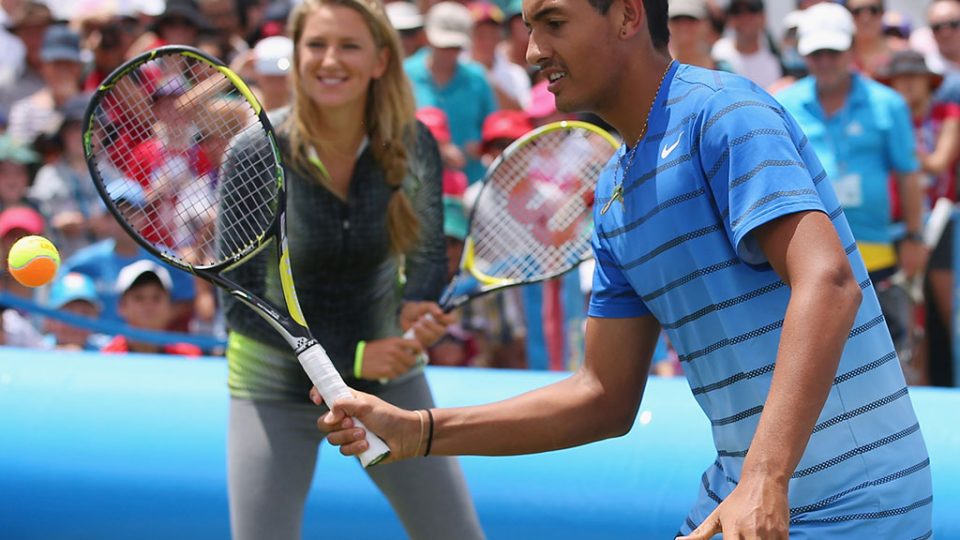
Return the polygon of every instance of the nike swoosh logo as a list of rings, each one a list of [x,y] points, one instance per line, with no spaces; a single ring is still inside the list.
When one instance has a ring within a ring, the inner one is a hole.
[[[680,143],[682,136],[684,132],[682,130],[679,135],[677,140],[671,145],[663,148],[661,155],[661,159],[665,159],[677,148]]]

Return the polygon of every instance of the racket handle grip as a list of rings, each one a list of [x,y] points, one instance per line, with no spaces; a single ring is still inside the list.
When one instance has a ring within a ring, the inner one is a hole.
[[[422,367],[429,363],[429,357],[425,351],[418,355],[415,367]],[[415,332],[413,326],[404,333],[402,337],[405,339],[416,339]],[[432,321],[435,319],[429,312],[422,317],[427,320]]]
[[[328,406],[332,405],[335,401],[344,397],[353,399],[351,392],[333,365],[326,352],[319,343],[315,343],[297,356],[304,369]],[[354,418],[355,425],[365,430],[368,449],[358,456],[363,467],[365,468],[376,464],[385,458],[390,454],[390,450],[384,441],[362,424],[359,419]]]

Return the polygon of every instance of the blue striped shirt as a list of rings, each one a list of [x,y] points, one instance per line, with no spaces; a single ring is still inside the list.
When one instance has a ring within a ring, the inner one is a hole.
[[[690,532],[735,488],[769,390],[790,291],[769,265],[750,231],[781,216],[802,211],[821,211],[832,219],[864,295],[828,398],[806,449],[790,482],[791,537],[842,538],[919,538],[930,532],[932,490],[927,454],[897,357],[866,271],[830,182],[800,128],[777,102],[751,82],[734,75],[673,64],[654,103],[647,135],[633,153],[622,147],[599,179],[596,208],[603,208],[622,179],[623,202],[614,202],[605,215],[597,211],[594,244],[597,263],[589,314],[594,317],[632,317],[652,314],[662,325],[676,347],[694,395],[710,421],[718,457],[702,476],[698,501],[680,532]]]

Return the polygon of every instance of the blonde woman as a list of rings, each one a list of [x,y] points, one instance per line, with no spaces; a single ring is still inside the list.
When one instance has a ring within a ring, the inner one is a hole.
[[[350,385],[407,408],[431,408],[433,400],[424,375],[414,367],[417,354],[440,338],[449,322],[435,302],[444,285],[446,272],[440,156],[436,144],[426,128],[415,121],[413,98],[402,68],[400,43],[378,0],[305,0],[291,12],[289,33],[295,44],[292,74],[295,98],[291,107],[272,115],[284,156],[288,183],[288,236],[299,296],[312,330]],[[231,400],[228,446],[229,491],[232,533],[235,539],[300,539],[304,503],[312,479],[322,433],[315,428],[320,411],[307,400],[311,384],[286,344],[248,308],[224,297],[226,319],[231,329],[227,351]],[[407,463],[369,468],[368,473],[393,506],[410,537],[471,539],[483,536],[458,463],[450,458],[430,458]],[[274,253],[265,253],[234,271],[234,279],[275,301],[282,299]],[[414,324],[417,339],[399,337]],[[428,311],[437,322],[420,319]]]

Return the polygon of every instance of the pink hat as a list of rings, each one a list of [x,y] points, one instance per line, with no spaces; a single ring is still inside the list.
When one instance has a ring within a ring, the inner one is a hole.
[[[419,109],[416,113],[416,118],[426,125],[436,140],[441,144],[446,144],[451,142],[451,137],[447,115],[443,110],[435,107],[426,107]]]
[[[30,207],[22,206],[16,206],[7,209],[0,213],[0,237],[6,236],[10,232],[17,229],[25,230],[28,234],[37,235],[42,234],[44,230],[44,218],[36,211]]]

